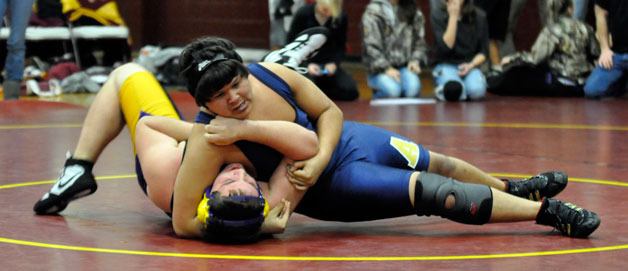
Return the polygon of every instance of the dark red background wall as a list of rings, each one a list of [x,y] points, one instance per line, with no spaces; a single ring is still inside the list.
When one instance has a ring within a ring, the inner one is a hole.
[[[135,49],[147,44],[182,45],[202,35],[217,35],[225,37],[233,41],[240,47],[259,48],[265,48],[269,47],[268,34],[269,29],[268,6],[267,0],[117,0],[120,10],[130,29]],[[536,1],[527,1],[515,35],[515,43],[519,49],[529,49],[540,29]],[[369,0],[346,0],[344,4],[349,17],[348,53],[353,56],[359,56],[361,47],[359,27],[360,18]],[[419,0],[418,2],[425,16],[429,19],[429,0]],[[433,39],[428,19],[426,23],[427,39],[431,44]]]

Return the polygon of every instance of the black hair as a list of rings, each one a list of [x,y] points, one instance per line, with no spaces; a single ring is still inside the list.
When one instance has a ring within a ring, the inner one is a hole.
[[[412,23],[417,12],[417,8],[416,1],[414,0],[399,0],[398,7],[397,15],[400,20],[401,21],[410,24]]]
[[[187,90],[194,98],[197,105],[204,106],[213,96],[216,92],[232,81],[234,77],[239,76],[244,77],[248,76],[248,71],[244,65],[241,57],[235,50],[235,45],[230,41],[223,38],[211,36],[207,36],[198,39],[185,46],[179,58],[180,72],[181,76],[186,80]]]
[[[209,215],[205,222],[205,226],[203,230],[203,239],[210,242],[227,243],[247,243],[254,242],[259,238],[264,217],[265,200],[260,196],[251,196],[237,195],[221,196],[217,190],[211,193],[208,201],[209,209]]]
[[[476,7],[473,0],[464,0],[463,6],[462,6],[461,10],[462,20],[463,20],[470,23],[474,23],[477,15],[476,12]]]
[[[561,4],[559,9],[558,10],[558,15],[562,15],[566,14],[568,9],[573,6],[572,0],[566,0],[559,3]]]

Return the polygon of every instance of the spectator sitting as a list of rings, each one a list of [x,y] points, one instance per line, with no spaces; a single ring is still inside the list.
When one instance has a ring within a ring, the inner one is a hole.
[[[601,53],[596,66],[587,80],[584,90],[586,97],[595,98],[617,94],[616,91],[624,91],[616,88],[623,87],[621,78],[625,79],[628,72],[628,31],[625,30],[628,25],[628,1],[612,0],[595,0],[595,11],[597,30],[597,36],[600,42]]]
[[[369,87],[374,89],[374,98],[401,97],[419,97],[421,88],[419,76],[421,69],[420,65],[427,62],[424,22],[424,17],[421,11],[417,8],[415,0],[371,0],[362,17],[362,32],[363,36],[362,57],[364,62],[368,69],[368,76],[367,80]]]
[[[444,0],[431,6],[431,21],[435,37],[436,65],[433,71],[436,86],[435,91],[436,97],[440,100],[454,101],[467,100],[479,100],[486,96],[486,80],[479,66],[484,63],[488,54],[488,28],[485,13],[473,5],[472,0]]]
[[[505,57],[502,62],[508,68],[500,75],[494,78],[489,78],[490,86],[489,91],[496,94],[509,95],[556,96],[584,96],[583,88],[586,78],[594,67],[593,62],[595,58],[599,53],[599,46],[595,37],[595,32],[588,24],[572,18],[574,7],[571,0],[547,0],[546,6],[548,17],[548,25],[543,28],[532,48],[531,52],[524,52]]]
[[[306,5],[300,8],[293,18],[292,24],[288,33],[287,40],[294,40],[299,32],[309,28],[319,26],[323,26],[329,30],[329,36],[328,40],[314,57],[310,58],[307,64],[307,76],[330,98],[336,100],[344,100],[349,101],[357,99],[359,94],[356,83],[350,75],[341,68],[340,64],[344,58],[347,38],[347,27],[348,23],[346,14],[342,9],[342,0],[317,0],[315,3]]]

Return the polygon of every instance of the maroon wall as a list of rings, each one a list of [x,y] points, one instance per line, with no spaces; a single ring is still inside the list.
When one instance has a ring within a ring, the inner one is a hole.
[[[238,46],[254,48],[267,48],[269,43],[268,38],[269,25],[267,1],[257,0],[117,0],[120,10],[130,28],[135,49],[147,44],[182,45],[202,35],[219,35],[230,39],[235,42]],[[539,31],[539,20],[536,5],[537,1],[527,1],[515,35],[515,41],[519,49],[525,49],[530,47]],[[346,0],[345,9],[349,16],[348,53],[354,56],[359,56],[361,47],[359,26],[361,15],[370,0]],[[419,0],[420,6],[425,16],[429,19],[429,0]],[[429,21],[426,22],[427,39],[429,43],[433,42]]]

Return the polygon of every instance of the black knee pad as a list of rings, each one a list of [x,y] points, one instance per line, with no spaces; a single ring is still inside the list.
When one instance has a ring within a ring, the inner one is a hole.
[[[418,215],[437,215],[461,223],[479,225],[487,223],[490,218],[492,210],[493,198],[492,192],[488,186],[484,185],[464,183],[435,174],[425,172],[421,172],[416,182],[414,208]],[[455,200],[455,205],[451,208],[445,208],[446,199],[451,195]]]

